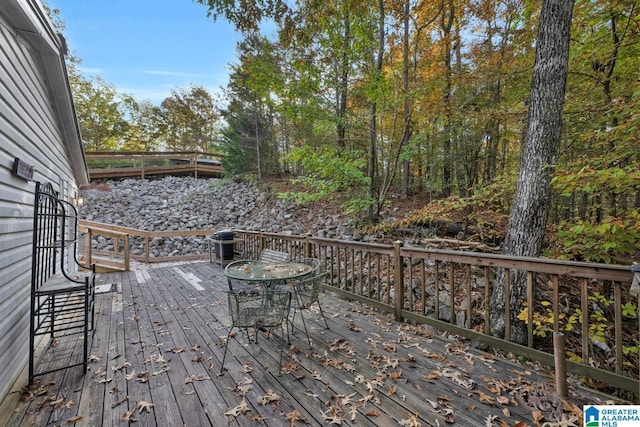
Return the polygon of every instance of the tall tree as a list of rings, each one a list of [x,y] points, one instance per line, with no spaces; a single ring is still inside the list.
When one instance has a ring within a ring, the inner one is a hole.
[[[172,94],[161,103],[162,113],[165,122],[159,125],[164,129],[167,148],[175,150],[195,150],[207,152],[217,138],[216,131],[216,123],[219,117],[211,95],[203,86],[191,86],[182,88],[176,88],[172,90]]]
[[[163,142],[163,136],[166,132],[163,121],[161,108],[146,100],[139,102],[131,96],[125,95],[123,98],[123,103],[128,119],[129,125],[125,143],[123,145],[123,150],[142,151],[153,151],[158,149]]]
[[[567,76],[573,5],[573,0],[543,0],[539,22],[535,61],[532,78],[528,117],[521,156],[520,169],[514,202],[510,213],[508,228],[503,248],[504,254],[531,257],[540,255],[551,199],[551,181],[561,137],[565,88]],[[516,272],[510,285],[511,340],[521,343],[526,343],[526,325],[517,319],[526,295],[526,275]],[[505,314],[504,305],[505,285],[503,280],[496,284],[492,297],[491,312],[492,326],[495,332],[501,335],[505,333]]]
[[[100,76],[87,79],[80,74],[75,67],[69,69],[71,86],[82,137],[86,149],[91,151],[102,150],[118,150],[125,141],[129,125],[125,119],[121,97],[113,85],[106,83]]]

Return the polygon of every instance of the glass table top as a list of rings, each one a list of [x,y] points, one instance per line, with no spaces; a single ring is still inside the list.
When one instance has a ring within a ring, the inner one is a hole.
[[[229,264],[225,269],[225,275],[232,278],[242,280],[261,281],[284,280],[299,278],[308,274],[312,271],[312,267],[306,264],[294,261],[288,262],[266,263],[255,261],[239,261]]]

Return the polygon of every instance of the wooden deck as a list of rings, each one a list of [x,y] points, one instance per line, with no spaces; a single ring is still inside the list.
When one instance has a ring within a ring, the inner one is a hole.
[[[0,408],[0,426],[89,425],[125,425],[129,422],[142,426],[257,426],[339,425],[377,426],[443,426],[447,424],[466,426],[532,426],[555,420],[575,418],[575,425],[582,425],[581,404],[601,403],[597,395],[570,387],[570,397],[564,402],[556,397],[551,378],[522,365],[515,365],[426,328],[397,323],[366,307],[324,293],[322,302],[331,328],[327,330],[316,312],[306,313],[315,347],[310,350],[303,331],[296,330],[289,348],[277,337],[259,336],[259,344],[248,343],[243,332],[230,339],[226,375],[218,376],[230,319],[227,310],[223,269],[207,261],[179,264],[133,265],[133,272],[99,274],[99,285],[114,284],[96,297],[97,321],[88,372],[84,376],[81,368],[72,368],[39,378],[37,384],[9,395]],[[285,349],[284,374],[277,375],[280,347]]]

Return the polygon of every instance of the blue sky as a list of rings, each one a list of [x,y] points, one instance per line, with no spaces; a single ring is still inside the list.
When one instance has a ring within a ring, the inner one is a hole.
[[[60,10],[60,15],[66,25],[65,34],[70,51],[82,59],[81,70],[85,76],[99,75],[108,83],[113,84],[119,92],[133,95],[138,101],[147,100],[157,104],[170,95],[172,89],[193,84],[203,86],[213,94],[228,83],[229,64],[237,62],[236,44],[241,38],[232,25],[223,20],[214,21],[206,16],[206,7],[189,0],[47,0],[48,6]]]

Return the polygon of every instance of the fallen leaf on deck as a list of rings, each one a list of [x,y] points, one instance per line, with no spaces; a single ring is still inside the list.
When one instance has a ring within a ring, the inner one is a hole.
[[[421,423],[419,422],[419,418],[418,414],[414,414],[416,415],[411,415],[409,418],[401,420],[399,423],[400,426],[407,427],[421,427]]]
[[[342,421],[346,420],[342,416],[335,414],[331,414],[330,411],[326,411],[328,412],[323,412],[324,419],[328,424],[329,425],[334,425],[332,424],[338,425],[342,425]]]
[[[496,396],[496,401],[501,404],[504,405],[510,405],[511,402],[510,402],[509,398],[508,398],[504,396],[498,396],[497,398]]]
[[[201,375],[199,375],[193,374],[185,379],[185,384],[189,384],[198,381],[210,380],[212,378],[208,377],[205,377]]]
[[[348,328],[354,331],[355,332],[360,332],[363,330],[354,322],[350,322],[348,326]]]
[[[142,383],[146,383],[148,381],[149,377],[149,373],[150,372],[146,371],[138,374],[137,373],[138,382]]]
[[[493,398],[490,396],[481,391],[477,390],[478,391],[474,391],[474,393],[478,394],[480,401],[488,404],[493,405]]]
[[[139,401],[138,403],[137,401],[136,409],[137,409],[139,413],[145,412],[147,413],[151,412],[151,409],[154,405],[152,403],[144,401]]]
[[[137,421],[133,416],[135,412],[135,409],[128,411],[121,415],[120,420],[123,422],[133,422]]]
[[[224,415],[230,415],[236,417],[241,414],[243,414],[248,411],[250,411],[250,408],[249,408],[245,399],[243,399],[241,403],[237,406],[233,408],[231,408],[224,413]]]
[[[130,363],[125,361],[120,365],[116,366],[112,366],[112,371],[116,372],[117,371],[124,369],[131,366],[131,364]]]
[[[83,416],[76,416],[69,418],[64,422],[67,424],[74,424],[82,420],[83,418]]]
[[[497,419],[498,417],[494,415],[491,414],[487,416],[485,420],[485,427],[493,427],[493,421]]]
[[[300,416],[300,414],[298,410],[294,410],[287,414],[286,413],[286,418],[290,423],[290,427],[293,427],[297,421],[304,422],[302,423],[307,423],[306,419]]]
[[[270,403],[277,402],[281,401],[280,400],[280,396],[275,393],[272,389],[268,389],[266,394],[260,398],[259,402],[264,406]]]
[[[577,427],[583,424],[577,424],[580,422],[580,418],[574,414],[569,415],[563,413],[560,420],[555,422],[546,422],[542,424],[542,427]]]

